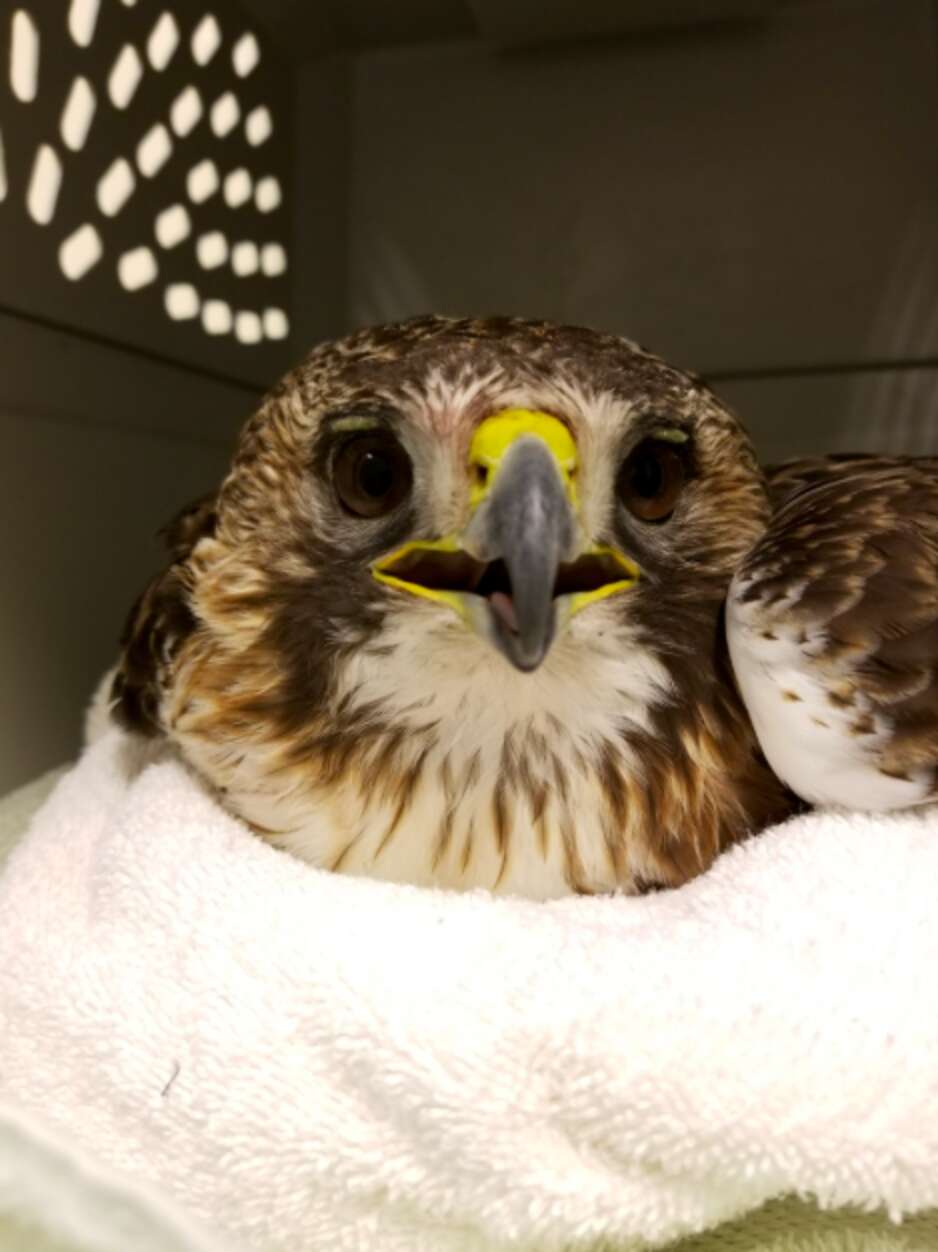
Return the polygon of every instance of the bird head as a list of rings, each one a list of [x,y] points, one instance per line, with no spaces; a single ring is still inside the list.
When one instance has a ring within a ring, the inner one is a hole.
[[[549,663],[552,648],[562,640],[589,650],[599,631],[621,628],[630,638],[644,621],[649,642],[681,634],[682,620],[704,601],[719,601],[740,556],[759,534],[767,515],[763,483],[743,429],[702,384],[622,340],[581,330],[503,319],[473,322],[433,318],[366,332],[318,350],[277,390],[244,433],[233,473],[219,497],[219,534],[271,572],[279,569],[308,594],[317,634],[358,647],[405,630],[432,654],[449,650],[461,663],[486,658],[494,681],[505,680],[505,667],[528,674]]]
[[[167,733],[223,789],[250,771],[253,780],[292,770],[290,787],[304,770],[323,787],[357,769],[363,788],[393,767],[400,779],[422,743],[444,755],[457,745],[483,754],[523,723],[538,734],[551,724],[569,734],[573,752],[589,751],[626,727],[649,730],[651,709],[686,701],[713,679],[720,609],[734,568],[763,529],[769,512],[764,482],[744,430],[703,383],[618,337],[534,321],[429,317],[371,330],[320,346],[269,395],[241,434],[230,471],[218,493],[176,525],[173,563],[142,598],[131,617],[115,693],[118,715],[132,726]]]

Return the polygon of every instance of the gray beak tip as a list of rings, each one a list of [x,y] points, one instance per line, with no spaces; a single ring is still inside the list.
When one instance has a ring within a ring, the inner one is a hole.
[[[538,438],[523,438],[509,451],[488,499],[482,504],[471,526],[475,554],[485,561],[502,561],[510,588],[511,605],[496,612],[490,605],[492,639],[499,651],[521,672],[533,672],[544,660],[553,640],[556,623],[554,589],[558,567],[573,543],[574,519],[563,481],[549,448]]]
[[[530,673],[536,670],[543,662],[549,650],[553,632],[552,632],[527,645],[518,635],[514,635],[496,622],[495,627],[495,639],[497,647],[514,668],[523,673]]]

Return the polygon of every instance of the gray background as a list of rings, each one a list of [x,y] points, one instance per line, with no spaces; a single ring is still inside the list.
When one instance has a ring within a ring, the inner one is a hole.
[[[573,321],[627,333],[676,362],[706,372],[747,422],[765,459],[833,448],[938,451],[938,43],[933,0],[726,0],[470,0],[250,0],[242,9],[290,84],[293,332],[282,359],[353,326],[422,312],[514,312]],[[75,752],[82,709],[97,676],[112,659],[124,612],[160,556],[152,534],[173,511],[219,478],[237,428],[261,394],[256,358],[244,368],[176,351],[173,343],[89,332],[76,317],[24,310],[14,285],[0,297],[0,689],[6,714],[0,736],[0,793]],[[202,8],[178,0],[179,24],[202,17]]]

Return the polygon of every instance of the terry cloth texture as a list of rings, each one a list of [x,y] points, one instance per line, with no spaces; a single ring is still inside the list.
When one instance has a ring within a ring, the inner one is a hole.
[[[891,817],[821,814],[795,820],[734,850],[686,888],[642,898],[576,898],[548,903],[445,893],[330,875],[271,849],[230,816],[183,766],[109,730],[58,783],[0,876],[0,1209],[11,1214],[0,1249],[328,1252],[576,1252],[679,1245],[681,1252],[904,1252],[938,1248],[938,1102],[938,818],[929,813]]]

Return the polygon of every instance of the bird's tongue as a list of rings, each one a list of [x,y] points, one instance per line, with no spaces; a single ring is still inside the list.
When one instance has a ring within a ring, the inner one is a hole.
[[[513,633],[518,634],[518,625],[512,596],[501,591],[494,591],[489,598],[490,604],[493,611]]]

